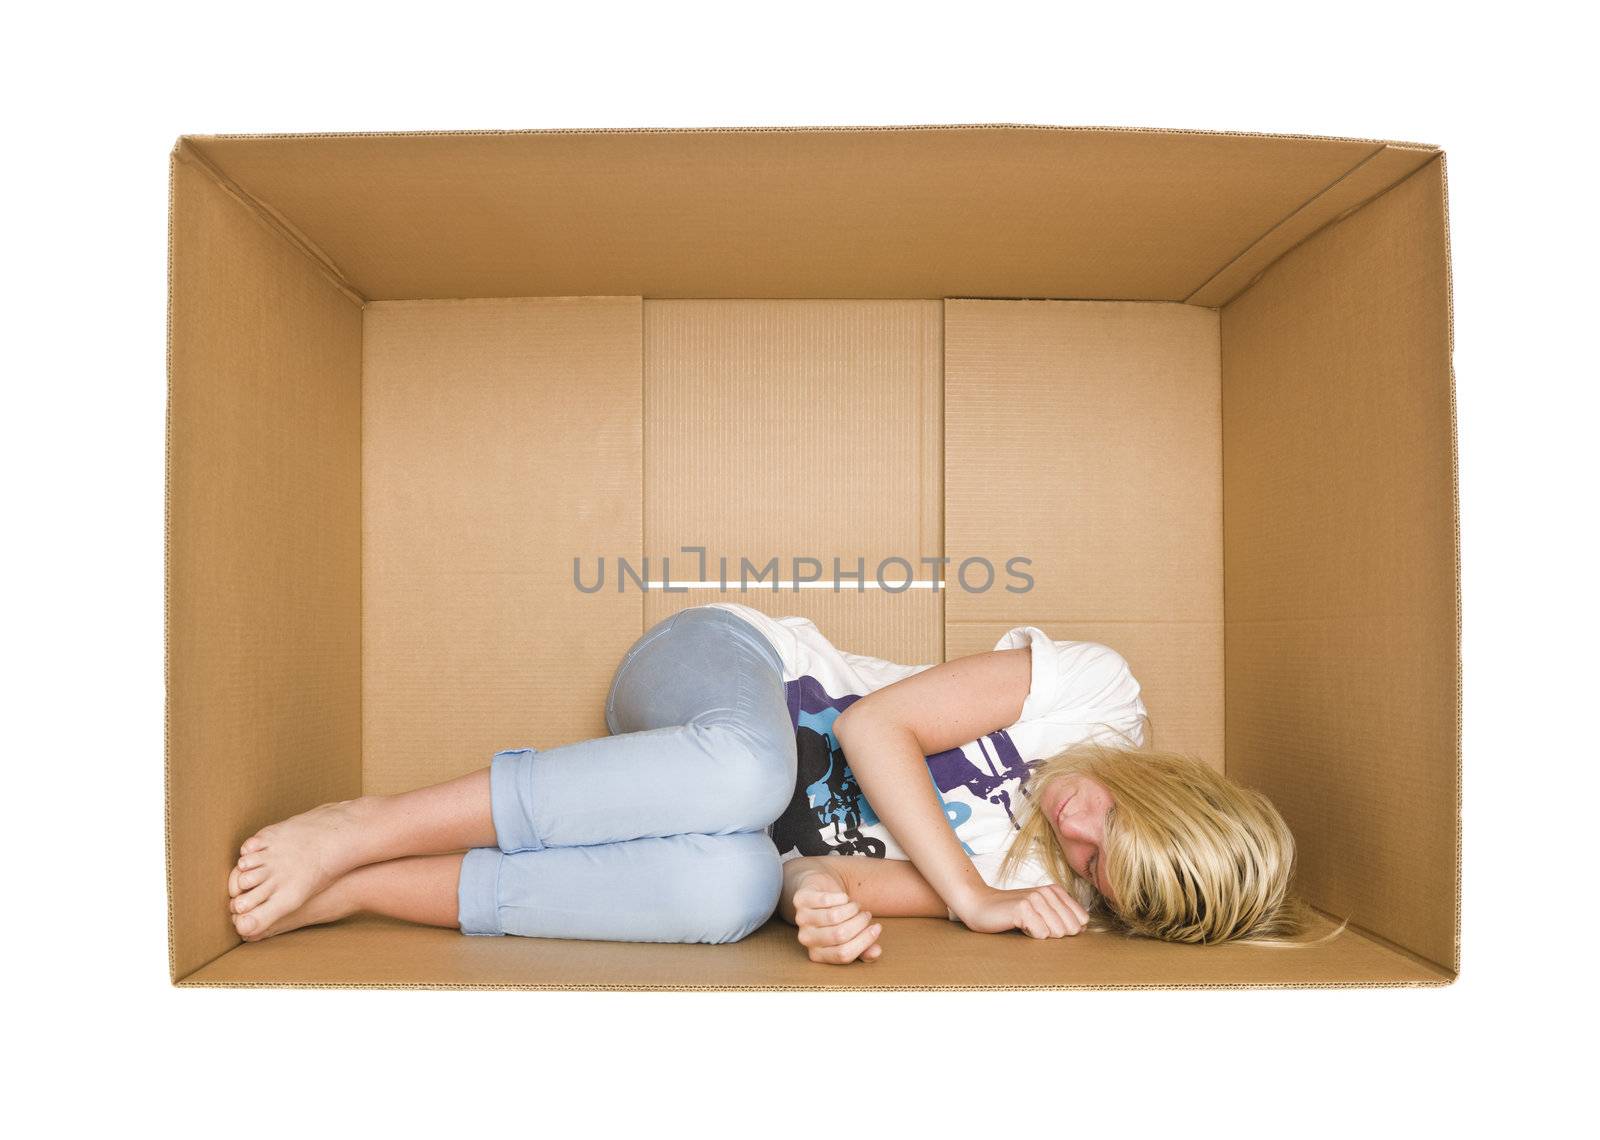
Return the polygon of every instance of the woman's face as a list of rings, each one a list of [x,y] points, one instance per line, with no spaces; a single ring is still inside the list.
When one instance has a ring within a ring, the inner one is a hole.
[[[1068,862],[1076,874],[1094,884],[1097,890],[1115,907],[1116,902],[1110,891],[1103,865],[1106,817],[1114,802],[1110,793],[1101,783],[1086,775],[1069,772],[1047,785],[1042,794],[1040,808],[1050,820]]]

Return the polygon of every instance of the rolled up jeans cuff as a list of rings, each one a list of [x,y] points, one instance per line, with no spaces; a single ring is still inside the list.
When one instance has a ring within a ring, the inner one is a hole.
[[[458,882],[458,924],[463,934],[496,936],[505,934],[499,922],[499,877],[504,854],[495,848],[473,848],[465,853]]]
[[[497,751],[492,758],[490,774],[492,818],[500,851],[509,853],[544,850],[544,845],[534,832],[532,825],[532,779],[535,748]]]

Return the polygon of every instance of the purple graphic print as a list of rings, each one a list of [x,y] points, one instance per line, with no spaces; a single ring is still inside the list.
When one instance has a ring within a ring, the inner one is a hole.
[[[1003,806],[1014,828],[1019,826],[1012,808],[1010,795],[1004,784],[1026,778],[1029,769],[1008,734],[1002,728],[975,741],[985,764],[985,770],[974,766],[961,748],[953,749],[928,757],[927,761],[936,786],[944,793],[963,786],[975,797]]]
[[[844,854],[883,858],[888,851],[882,840],[860,830],[881,822],[864,795],[831,729],[836,717],[859,698],[855,693],[833,698],[813,677],[804,676],[787,683],[786,690],[791,720],[796,732],[798,767],[795,791],[787,808],[770,830],[780,854],[797,851],[802,855]],[[1017,825],[1008,784],[1024,781],[1029,767],[1004,729],[974,742],[983,766],[975,765],[960,747],[927,757],[930,777],[941,798],[948,823],[957,833],[973,812],[970,804],[957,800],[943,801],[946,794],[960,788],[971,796],[1003,807],[1014,829]],[[963,849],[973,853],[964,840]]]

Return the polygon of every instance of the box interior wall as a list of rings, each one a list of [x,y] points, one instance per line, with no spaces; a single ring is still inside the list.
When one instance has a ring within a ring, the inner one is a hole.
[[[1459,577],[1443,155],[1434,148],[1353,140],[1003,127],[989,128],[182,138],[173,153],[168,448],[168,832],[173,980],[189,984],[797,987],[1439,984],[1459,969]],[[674,580],[695,569],[682,546],[730,556],[798,555],[872,568],[887,557],[1030,557],[1034,590],[736,593],[768,613],[803,613],[849,650],[922,663],[984,650],[1018,623],[1117,647],[1143,684],[1158,747],[1190,752],[1270,795],[1297,834],[1299,894],[1356,928],[1325,946],[1294,951],[975,935],[943,920],[893,919],[884,959],[863,970],[815,967],[780,921],[726,948],[490,939],[363,918],[244,947],[226,920],[223,876],[240,841],[264,823],[329,799],[404,789],[482,767],[495,749],[597,736],[610,670],[637,635],[667,612],[718,594],[574,589],[572,560],[672,558]]]

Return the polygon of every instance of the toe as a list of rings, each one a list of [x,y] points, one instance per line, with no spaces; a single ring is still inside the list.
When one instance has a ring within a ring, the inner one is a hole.
[[[230,870],[228,881],[228,891],[230,898],[235,898],[240,894],[241,890],[239,883],[240,870],[236,867]]]
[[[264,938],[287,910],[280,897],[266,900],[266,901],[247,915],[240,915],[239,923],[252,923],[249,934]]]
[[[259,851],[240,855],[237,865],[240,870],[252,870],[261,867],[265,861],[265,855]]]
[[[241,847],[241,854],[247,854],[264,849],[266,845],[262,832],[248,838]]]
[[[268,874],[266,868],[257,868],[252,870],[242,871],[235,870],[237,881],[241,890],[250,890],[264,882]]]
[[[261,929],[261,925],[257,917],[253,915],[243,915],[234,917],[234,924],[238,933],[242,936],[249,937]]]
[[[244,915],[268,900],[272,895],[271,883],[262,883],[252,889],[248,890],[233,900],[232,907],[235,914]]]

